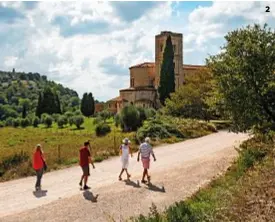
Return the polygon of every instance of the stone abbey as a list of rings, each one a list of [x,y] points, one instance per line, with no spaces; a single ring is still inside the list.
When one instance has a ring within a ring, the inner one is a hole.
[[[128,104],[132,104],[148,108],[157,106],[158,96],[157,91],[159,84],[160,78],[161,66],[163,58],[163,54],[165,47],[167,37],[170,35],[172,41],[174,52],[175,85],[176,89],[184,84],[184,80],[186,75],[192,75],[200,69],[204,67],[200,65],[191,65],[183,64],[183,35],[180,33],[175,33],[168,31],[162,31],[161,33],[155,36],[155,62],[146,62],[129,67],[130,73],[130,84],[129,88],[125,89],[121,89],[119,92],[119,96],[108,101],[107,102],[107,108],[110,112],[115,113],[120,112],[121,109]],[[96,104],[96,112],[100,111],[104,108],[103,104]]]

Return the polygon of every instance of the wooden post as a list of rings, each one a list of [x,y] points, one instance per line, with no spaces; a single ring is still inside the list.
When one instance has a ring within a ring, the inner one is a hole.
[[[58,145],[58,161],[59,165],[61,162],[61,158],[60,145]]]

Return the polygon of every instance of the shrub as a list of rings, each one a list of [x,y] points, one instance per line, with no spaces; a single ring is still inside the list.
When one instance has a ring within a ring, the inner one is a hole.
[[[30,125],[30,120],[27,118],[23,118],[25,119],[21,119],[20,122],[21,127],[24,128]]]
[[[74,113],[74,116],[82,116],[82,112],[80,110],[76,110]]]
[[[93,124],[95,125],[99,124],[104,120],[99,116],[97,117],[93,120]]]
[[[68,120],[70,126],[72,126],[74,123],[74,117],[73,116],[69,118],[69,122]]]
[[[34,117],[33,121],[32,122],[33,127],[38,127],[38,126],[40,122],[39,118],[38,117]]]
[[[67,111],[65,114],[66,118],[68,119],[72,117],[73,117],[74,114],[70,111]]]
[[[99,118],[100,116],[101,118],[104,122],[107,122],[105,121],[113,115],[107,110],[104,110],[98,114]]]
[[[96,135],[99,136],[104,136],[110,132],[111,132],[111,129],[109,125],[104,123],[97,125],[96,128]]]
[[[140,120],[139,113],[136,107],[132,105],[131,105],[124,107],[121,112],[121,120],[122,126],[124,131],[133,131],[137,130],[138,126],[139,126]]]
[[[80,116],[75,116],[74,119],[74,123],[78,129],[80,129],[82,124],[84,123],[84,119],[82,115],[78,115]]]
[[[48,128],[52,126],[53,120],[53,119],[50,115],[46,114],[43,118],[42,122],[43,120],[43,122]]]
[[[5,122],[4,121],[0,121],[0,128],[4,127],[5,126]]]
[[[13,119],[14,118],[10,117],[6,119],[5,126],[13,126]]]
[[[152,118],[155,117],[157,112],[156,111],[155,109],[151,108],[145,110],[147,120],[148,118]]]
[[[121,118],[119,114],[116,114],[114,117],[115,126],[118,127],[120,124],[121,126]]]
[[[63,126],[67,124],[67,120],[65,116],[62,116],[60,115],[57,121],[58,126],[59,128],[63,128]]]
[[[14,119],[13,118],[12,125],[12,126],[16,128],[17,127],[20,125],[20,119],[18,118]]]
[[[59,122],[58,121],[61,115],[57,113],[53,113],[55,114],[52,114],[53,119],[55,122]]]

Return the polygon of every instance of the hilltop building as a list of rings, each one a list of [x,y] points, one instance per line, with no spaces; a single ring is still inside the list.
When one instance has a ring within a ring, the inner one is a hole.
[[[111,112],[116,113],[120,111],[126,105],[131,103],[140,106],[148,108],[157,106],[157,101],[158,97],[157,90],[159,85],[160,79],[161,66],[163,58],[163,54],[167,38],[170,34],[172,42],[174,51],[175,80],[175,85],[176,89],[185,83],[184,82],[185,76],[194,74],[194,73],[205,66],[198,65],[191,65],[183,64],[183,35],[180,33],[175,33],[168,31],[162,31],[161,33],[155,36],[155,62],[146,62],[129,67],[130,73],[130,84],[129,88],[125,89],[121,89],[119,92],[119,96],[108,101],[107,102],[107,107]],[[100,111],[99,106],[97,111]]]

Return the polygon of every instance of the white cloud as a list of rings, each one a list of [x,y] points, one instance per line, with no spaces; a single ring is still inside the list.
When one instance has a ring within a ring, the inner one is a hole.
[[[232,2],[228,3],[214,2],[212,6],[206,7],[198,7],[189,14],[181,13],[180,3],[173,4],[169,1],[156,5],[150,10],[130,18],[131,22],[124,19],[128,16],[119,16],[113,4],[108,2],[54,2],[40,2],[31,10],[22,10],[23,3],[1,3],[19,10],[27,17],[13,24],[0,25],[0,57],[4,62],[4,66],[0,68],[9,68],[15,66],[16,70],[31,72],[39,72],[58,82],[76,90],[80,96],[87,91],[91,91],[97,99],[104,100],[117,96],[120,88],[125,88],[129,86],[129,75],[125,75],[123,69],[128,71],[129,66],[146,61],[154,61],[155,35],[164,30],[170,30],[176,32],[184,33],[184,63],[203,64],[208,54],[219,52],[219,47],[222,43],[224,35],[233,28],[241,26],[246,23],[270,21],[275,17],[274,10],[269,14],[263,13],[266,3],[244,2],[240,3]],[[92,22],[98,25],[92,27],[100,29],[102,20],[110,26],[99,34],[89,32],[92,26],[81,26],[81,30],[75,35],[62,35],[62,30]],[[57,17],[66,18],[68,22],[67,27],[52,23]],[[101,68],[102,61],[109,62],[107,70]],[[275,8],[274,2],[269,7]],[[8,38],[1,40],[3,36]],[[4,33],[9,33],[6,37]]]
[[[16,64],[16,60],[17,62],[18,58],[13,56],[9,56],[5,57],[4,61],[4,65],[9,68],[12,67],[14,67]]]

